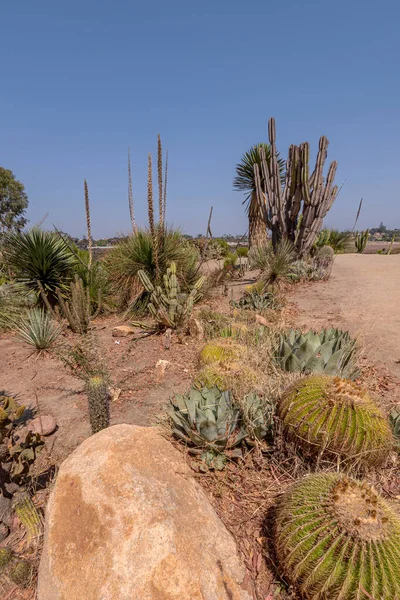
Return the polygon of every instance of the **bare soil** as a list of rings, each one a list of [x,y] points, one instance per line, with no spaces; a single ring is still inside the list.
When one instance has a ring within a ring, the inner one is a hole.
[[[333,326],[350,331],[351,335],[357,337],[368,362],[380,370],[386,370],[397,384],[393,389],[393,393],[400,399],[400,255],[376,255],[349,254],[336,256],[331,277],[328,281],[296,286],[290,298],[297,305],[298,313],[295,320],[298,327],[312,327],[316,329]]]

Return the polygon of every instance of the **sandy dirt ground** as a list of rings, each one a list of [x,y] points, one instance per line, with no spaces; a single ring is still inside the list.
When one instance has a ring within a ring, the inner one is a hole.
[[[305,326],[313,325],[317,328],[328,326],[333,326],[348,330],[354,336],[358,336],[361,344],[369,361],[385,366],[393,376],[400,379],[400,255],[366,255],[349,254],[336,256],[331,278],[327,281],[297,287],[291,297],[298,307],[297,325]]]

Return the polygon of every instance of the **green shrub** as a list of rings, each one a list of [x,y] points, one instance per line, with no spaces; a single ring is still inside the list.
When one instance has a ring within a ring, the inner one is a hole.
[[[301,598],[311,598],[315,600],[395,600],[400,598],[400,519],[394,509],[367,484],[333,473],[322,473],[306,477],[293,485],[279,500],[275,515],[274,545],[279,566],[285,579],[294,586]]]
[[[238,257],[248,257],[249,253],[249,251],[248,247],[238,247],[236,251]]]
[[[335,377],[317,375],[301,379],[285,392],[278,406],[278,414],[282,422],[284,435],[288,440],[293,440],[304,455],[319,459],[323,456],[335,461],[339,459],[351,465],[379,466],[386,460],[394,441],[388,421],[365,389],[353,382]]]

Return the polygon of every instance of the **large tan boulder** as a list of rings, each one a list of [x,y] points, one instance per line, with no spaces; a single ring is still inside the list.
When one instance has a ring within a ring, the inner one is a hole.
[[[156,429],[119,424],[101,432],[85,441],[61,466],[47,509],[44,547],[39,571],[38,600],[250,600],[250,596],[240,587],[245,573],[237,555],[234,541],[218,517],[200,486],[193,478],[181,455]]]

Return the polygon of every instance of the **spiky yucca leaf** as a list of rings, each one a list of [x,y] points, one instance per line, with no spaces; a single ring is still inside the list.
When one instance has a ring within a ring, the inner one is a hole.
[[[321,473],[309,476],[294,484],[280,500],[276,511],[274,540],[278,562],[286,579],[296,587],[302,598],[317,600],[366,600],[370,598],[377,600],[400,600],[400,519],[390,505],[379,496],[375,490],[366,484],[335,473]]]
[[[232,342],[228,339],[215,340],[208,343],[204,346],[200,354],[200,362],[204,365],[215,363],[227,364],[228,363],[237,360],[245,352],[246,348]]]
[[[62,326],[52,319],[51,315],[41,308],[36,308],[29,311],[26,317],[22,319],[16,329],[16,331],[21,340],[33,347],[39,351],[47,350],[52,347],[60,334],[62,330]]]
[[[278,406],[278,413],[283,425],[284,435],[289,439],[293,439],[306,455],[313,456],[323,455],[330,458],[338,457],[349,464],[358,464],[375,466],[382,464],[393,446],[393,437],[388,421],[365,389],[353,382],[324,375],[306,377],[298,381],[286,391]]]
[[[348,378],[357,377],[358,371],[355,365],[355,357],[356,351],[355,340],[352,340],[348,332],[331,328],[318,333],[311,330],[304,334],[300,331],[291,330],[282,334],[275,355],[282,369],[291,372],[318,373],[324,373],[328,375],[336,375]]]

